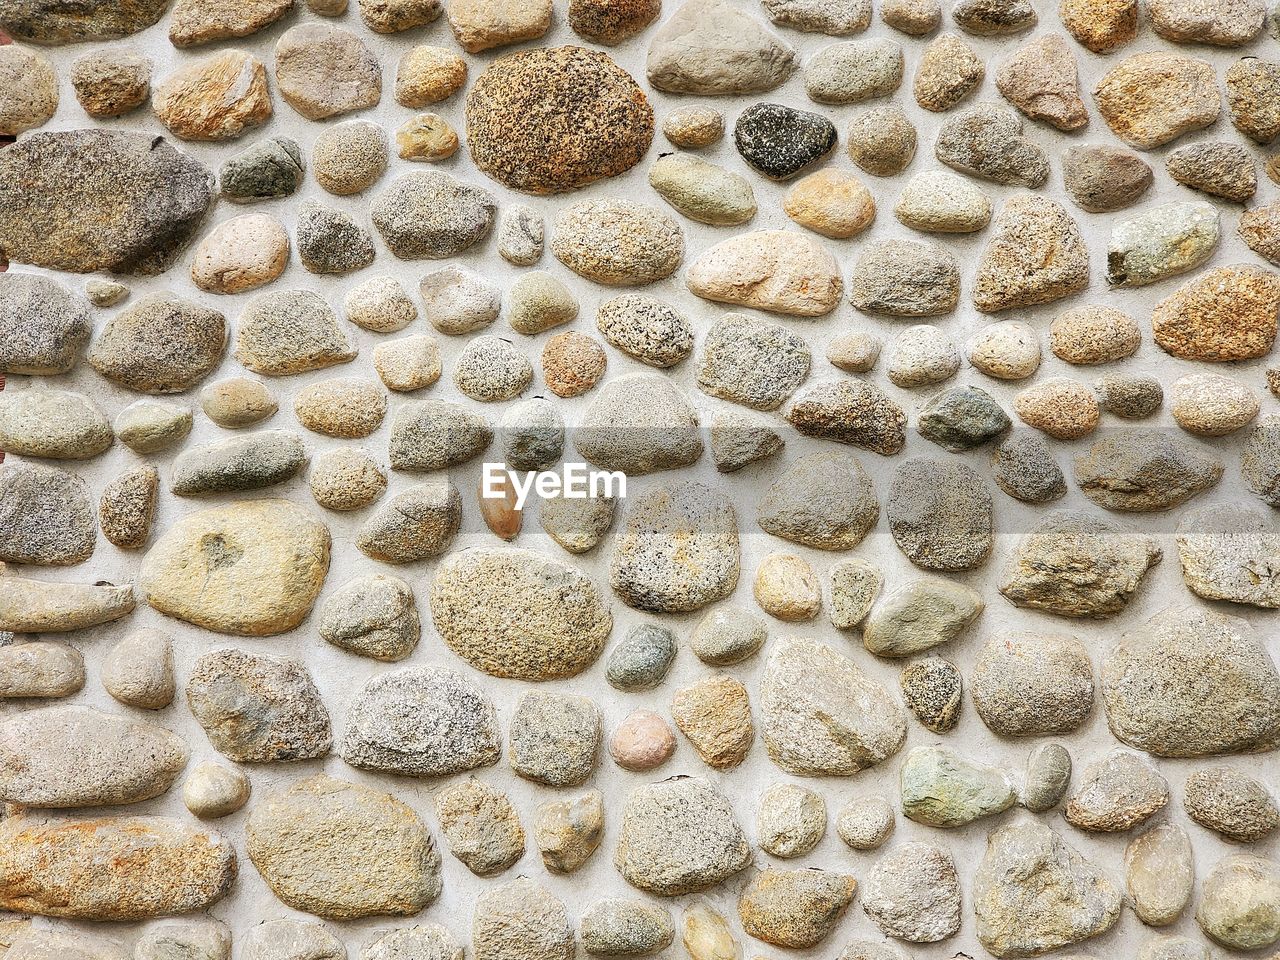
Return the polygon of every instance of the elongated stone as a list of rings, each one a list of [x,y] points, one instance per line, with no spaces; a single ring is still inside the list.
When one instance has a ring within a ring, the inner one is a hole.
[[[88,628],[124,617],[134,609],[135,602],[132,585],[120,587],[109,584],[82,584],[40,581],[9,573],[6,565],[0,562],[0,631],[24,633],[64,632]]]
[[[913,821],[935,827],[950,828],[963,826],[981,818],[1007,810],[1017,802],[1016,790],[1007,774],[1000,769],[969,760],[944,747],[917,747],[906,755],[899,774],[903,814]]]

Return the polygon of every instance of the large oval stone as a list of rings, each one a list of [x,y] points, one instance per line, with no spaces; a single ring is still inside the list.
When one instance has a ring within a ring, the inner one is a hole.
[[[38,823],[22,816],[0,822],[0,909],[43,916],[99,921],[135,921],[201,911],[225,896],[237,876],[238,863],[234,847],[220,835],[167,817],[128,817]]]
[[[1103,661],[1102,682],[1108,721],[1114,736],[1128,745],[1163,757],[1196,757],[1273,750],[1280,744],[1280,675],[1263,642],[1248,621],[1196,606],[1170,607],[1123,635]]]
[[[59,706],[17,714],[0,723],[0,799],[28,807],[70,808],[133,803],[157,797],[169,789],[187,763],[189,752],[184,742],[169,731],[157,725],[80,706]]]
[[[306,618],[322,587],[329,566],[330,536],[328,529],[303,509],[283,500],[265,499],[219,506],[188,515],[172,525],[153,546],[142,563],[139,580],[150,605],[161,612],[216,632],[249,636],[268,636],[292,630]]]
[[[451,649],[477,669],[496,677],[527,680],[559,679],[577,675],[597,660],[612,627],[612,618],[594,582],[570,566],[531,550],[508,548],[477,548],[454,553],[439,564],[432,585],[430,601],[434,625]]]
[[[653,138],[653,111],[641,87],[605,53],[576,46],[520,51],[494,61],[473,84],[466,101],[467,144],[474,162],[480,170],[507,187],[535,194],[548,194],[578,189],[595,181],[621,174],[641,161]]]
[[[319,774],[268,794],[251,812],[246,827],[247,853],[274,894],[288,906],[332,920],[347,920],[379,915],[412,916],[434,901],[441,891],[440,857],[428,828],[411,808],[387,793]]]
[[[0,11],[0,26],[14,38],[44,45],[57,45],[97,40],[112,40],[132,35],[158,22],[171,0],[79,0],[69,3],[64,0],[8,0]]]
[[[214,198],[214,174],[162,138],[150,134],[96,129],[34,134],[0,152],[0,245],[10,260],[58,270],[84,273],[105,270],[125,274],[156,275],[168,268],[198,228]]]

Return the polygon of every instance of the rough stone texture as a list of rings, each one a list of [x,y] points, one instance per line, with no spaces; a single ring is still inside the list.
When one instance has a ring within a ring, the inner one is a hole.
[[[1015,112],[994,103],[981,103],[964,110],[945,121],[939,131],[935,144],[935,154],[938,160],[954,169],[995,183],[1020,186],[1031,189],[1041,186],[1048,177],[1049,168],[1046,154],[1040,146],[1024,136],[1024,126],[1021,119]]]
[[[583,200],[562,208],[555,218],[551,250],[557,259],[576,274],[605,286],[639,286],[662,280],[677,270],[684,255],[683,233],[676,220],[656,207],[626,199],[603,198],[596,200]]]
[[[754,876],[743,891],[737,905],[744,932],[753,937],[778,946],[793,948],[809,948],[825,940],[841,919],[852,900],[858,884],[852,876],[819,869],[785,870],[767,868]]]
[[[878,861],[863,883],[861,898],[863,910],[886,935],[914,943],[934,943],[954,935],[960,928],[961,890],[955,863],[946,849],[919,842],[909,842],[896,847]]]
[[[906,416],[901,407],[871,382],[860,379],[843,379],[820,382],[800,391],[785,414],[787,419],[803,435],[859,446],[885,456],[891,456],[900,451],[905,442]]]
[[[996,217],[993,234],[979,262],[973,290],[974,305],[984,313],[1052,302],[1084,289],[1089,283],[1088,253],[1076,222],[1060,204],[1042,197],[1018,195],[1005,202]]]
[[[996,74],[996,85],[1001,94],[1029,118],[1045,122],[1063,131],[1075,130],[1088,123],[1088,114],[1079,92],[1077,67],[1069,43],[1059,34],[1047,34],[1026,43],[1000,64]]]
[[[357,355],[345,333],[338,325],[336,316],[324,299],[312,291],[290,290],[262,294],[249,301],[241,315],[234,353],[237,360],[250,371],[271,376],[286,376],[349,362]]]
[[[1074,201],[1084,210],[1094,213],[1108,212],[1130,206],[1142,197],[1151,186],[1154,178],[1151,168],[1141,157],[1129,150],[1102,144],[1072,145],[1063,153],[1063,183]]]
[[[72,647],[54,641],[32,641],[23,643],[12,643],[0,649],[0,699],[35,698],[62,698],[74,695],[84,688],[86,671],[83,656]]]
[[[1144,822],[1166,805],[1169,799],[1168,784],[1149,762],[1128,751],[1115,751],[1104,759],[1083,769],[1081,785],[1065,807],[1064,818],[1076,828],[1102,832],[1117,832],[1127,830]]]
[[[505,794],[489,785],[470,777],[443,789],[436,797],[435,806],[441,829],[451,853],[466,865],[476,876],[487,876],[503,872],[520,859],[525,852],[525,834],[517,812]]]
[[[993,539],[992,501],[990,491],[984,480],[970,467],[963,463],[912,458],[899,465],[894,471],[886,506],[886,514],[895,543],[914,564],[926,570],[957,571],[972,569],[983,563],[991,552]]]
[[[572,960],[575,950],[574,937],[564,905],[536,881],[522,877],[484,893],[476,902],[471,931],[476,960]]]
[[[979,654],[969,681],[970,692],[977,712],[989,729],[1002,736],[1038,736],[1069,733],[1080,727],[1091,715],[1094,699],[1094,683],[1089,655],[1083,645],[1073,637],[1026,633],[997,634],[988,640]]]
[[[496,215],[496,200],[487,190],[458,180],[446,173],[404,173],[373,200],[370,210],[372,222],[391,252],[398,258],[407,260],[446,259],[467,250],[489,234]]]
[[[54,0],[21,0],[6,9],[0,23],[4,29],[18,39],[45,45],[55,45],[122,38],[146,29],[156,23],[164,15],[168,0],[130,0],[126,2],[111,2],[107,0],[93,0],[68,8]]]
[[[1254,843],[1264,838],[1280,825],[1280,811],[1265,785],[1243,773],[1228,767],[1218,766],[1196,770],[1187,780],[1184,787],[1183,802],[1187,815],[1203,827],[1213,830],[1227,839],[1242,843]]]
[[[725,240],[705,251],[686,271],[686,283],[690,291],[704,299],[803,317],[825,316],[836,307],[844,290],[837,261],[820,243],[795,231],[773,230],[747,234]]]
[[[76,564],[90,557],[94,552],[97,528],[95,512],[83,480],[58,468],[20,461],[0,466],[0,560],[16,563],[61,566]]]
[[[1137,149],[1154,149],[1187,133],[1210,125],[1216,121],[1221,111],[1221,99],[1213,67],[1204,61],[1164,50],[1134,54],[1117,64],[1095,85],[1093,93],[1099,112],[1114,133]]]
[[[675,692],[670,710],[676,725],[693,746],[699,757],[709,766],[718,770],[732,769],[744,760],[754,740],[754,732],[747,690],[740,681],[727,676],[719,675],[704,678]]]
[[[947,314],[955,309],[960,293],[960,279],[958,266],[953,256],[942,248],[922,242],[902,240],[885,240],[864,247],[853,269],[850,282],[850,300],[859,310],[896,316],[917,317]]]
[[[381,97],[382,77],[378,61],[359,37],[352,32],[324,23],[305,23],[293,27],[282,35],[275,45],[275,79],[281,95],[294,110],[310,120],[320,120],[376,105]]]
[[[172,133],[183,140],[216,141],[235,139],[267,121],[273,112],[265,67],[254,57],[242,51],[230,50],[197,61],[173,73],[157,85],[152,93],[151,104],[156,117]]]
[[[1280,306],[1280,275],[1251,265],[1234,265],[1213,269],[1192,280],[1157,305],[1151,315],[1154,340],[1163,350],[1180,359],[1219,362],[1251,359],[1265,355],[1271,348],[1277,333],[1277,310]]]
[[[1198,447],[1159,431],[1122,430],[1110,433],[1076,456],[1074,466],[1076,482],[1084,494],[1096,504],[1110,510],[1133,512],[1161,511],[1179,505],[1217,483],[1223,472],[1223,464]]]
[[[652,86],[667,93],[693,93],[715,95],[758,93],[772,89],[786,80],[794,66],[795,54],[791,47],[770,31],[756,18],[724,0],[688,0],[671,15],[651,38],[646,66],[647,78]]]
[[[1009,809],[1018,799],[1009,775],[1000,769],[967,759],[944,747],[918,747],[908,753],[899,771],[902,811],[905,816],[918,823],[941,828],[956,828]]]
[[[964,585],[939,577],[926,577],[909,581],[896,588],[873,607],[863,630],[863,642],[868,650],[880,656],[902,657],[924,652],[958,637],[982,612],[984,605],[981,595]]]
[[[1280,904],[1280,870],[1273,860],[1246,854],[1227,856],[1212,867],[1203,883],[1201,899],[1196,912],[1197,922],[1208,937],[1231,950],[1251,950],[1270,945],[1280,939],[1280,924],[1277,920],[1277,908]]]
[[[874,526],[879,516],[879,507],[874,488],[862,465],[852,457],[834,454],[812,454],[795,462],[765,492],[757,508],[757,524],[768,533],[796,543],[827,550],[845,550],[855,547]]]
[[[1217,209],[1205,202],[1175,202],[1157,206],[1115,224],[1108,247],[1107,280],[1113,286],[1144,286],[1193,269],[1207,260],[1218,245],[1220,232]]]

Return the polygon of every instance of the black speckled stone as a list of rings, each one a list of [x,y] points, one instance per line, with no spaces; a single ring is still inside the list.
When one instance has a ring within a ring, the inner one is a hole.
[[[785,180],[793,177],[831,151],[837,142],[837,130],[830,121],[820,115],[776,104],[753,105],[742,113],[735,124],[734,135],[735,146],[742,157],[755,170],[775,180]]]

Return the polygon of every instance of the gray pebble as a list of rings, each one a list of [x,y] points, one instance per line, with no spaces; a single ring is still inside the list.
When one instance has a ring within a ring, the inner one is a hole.
[[[564,694],[532,692],[523,695],[517,704],[511,721],[509,759],[513,770],[520,776],[538,783],[558,787],[577,786],[589,779],[596,767],[601,739],[601,712],[589,698]]]
[[[1062,498],[1067,492],[1065,476],[1054,458],[1047,442],[1037,431],[1017,432],[1003,440],[992,453],[992,477],[998,487],[1008,495],[1022,501],[1035,504],[1047,503]]]
[[[626,692],[639,692],[654,689],[662,683],[675,658],[677,647],[675,639],[668,629],[652,624],[645,623],[633,626],[611,652],[606,663],[606,678],[613,687]]]
[[[689,637],[690,648],[702,662],[715,666],[725,666],[740,663],[753,656],[763,645],[767,637],[766,626],[764,622],[741,607],[729,605],[718,607],[706,614],[695,626]]]
[[[419,617],[411,587],[401,579],[380,574],[371,574],[349,580],[327,598],[319,610],[317,632],[325,641],[349,652],[383,661],[399,661],[410,655],[418,643],[421,631]]]

